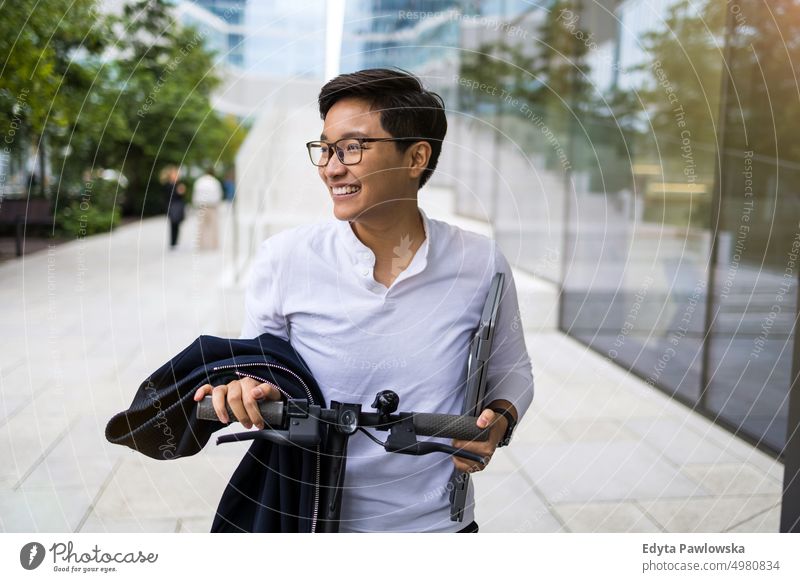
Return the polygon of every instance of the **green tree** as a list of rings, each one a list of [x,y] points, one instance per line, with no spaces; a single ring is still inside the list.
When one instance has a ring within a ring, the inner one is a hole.
[[[648,73],[645,82],[636,91],[646,108],[650,123],[656,134],[672,136],[677,143],[684,127],[676,125],[676,112],[685,115],[685,128],[689,129],[693,143],[712,155],[708,162],[713,167],[713,152],[715,148],[720,97],[725,19],[725,3],[717,0],[706,0],[702,4],[688,0],[680,0],[668,8],[664,26],[642,36],[642,45],[651,57],[650,62],[637,66],[635,70]],[[667,87],[672,88],[672,101]]]
[[[722,197],[721,220],[723,227],[734,231],[741,223],[743,192],[750,188],[754,205],[750,233],[742,258],[753,263],[760,269],[768,268],[779,274],[786,270],[789,244],[796,234],[800,217],[800,144],[797,137],[800,132],[800,99],[798,95],[797,72],[800,59],[800,0],[774,0],[766,10],[764,6],[751,3],[743,4],[741,11],[732,16],[734,31],[728,35],[730,46],[728,66],[732,76],[724,85],[727,91],[723,160],[726,167],[735,169],[722,175]],[[746,152],[753,152],[752,173],[746,176],[744,170]]]
[[[740,150],[747,149],[784,161],[800,162],[800,98],[798,94],[797,72],[800,61],[800,0],[775,0],[770,2],[768,11],[761,6],[746,5],[734,20],[735,32],[728,37],[732,46],[729,65],[734,79],[729,86],[728,123],[726,130],[726,146]]]
[[[593,92],[588,76],[589,70],[585,57],[591,45],[590,33],[581,25],[581,2],[577,0],[552,0],[540,25],[531,35],[537,40],[533,46],[523,36],[503,35],[494,41],[482,44],[476,52],[465,54],[461,64],[460,76],[503,89],[525,104],[532,110],[545,115],[548,125],[557,135],[564,136],[574,115],[585,117],[594,115]],[[500,102],[496,96],[489,97],[462,90],[461,107],[471,108],[490,99]],[[518,108],[508,113],[519,115],[524,113]],[[511,24],[517,25],[527,13]],[[529,12],[543,9],[535,6]]]
[[[136,0],[125,5],[119,16],[104,16],[95,10],[95,0],[49,0],[46,6],[33,0],[4,3],[0,20],[0,45],[6,58],[0,76],[0,132],[20,138],[13,142],[17,155],[31,143],[45,144],[38,150],[59,180],[56,195],[85,196],[88,190],[95,197],[99,189],[86,186],[103,169],[117,169],[127,177],[129,185],[123,208],[129,214],[151,214],[161,210],[163,201],[156,177],[167,163],[189,167],[213,164],[231,165],[246,132],[233,118],[222,116],[211,107],[211,94],[220,84],[214,55],[205,46],[206,38],[194,28],[179,25],[173,18],[173,3],[165,0]],[[70,200],[58,204],[66,209]]]
[[[0,130],[4,136],[20,137],[4,144],[18,153],[30,143],[40,144],[38,151],[44,169],[51,142],[59,143],[59,136],[69,135],[74,127],[75,114],[89,84],[97,73],[93,61],[107,46],[107,30],[104,19],[95,12],[95,0],[49,0],[46,6],[33,0],[19,0],[3,4],[0,22],[0,54],[5,56],[0,74]],[[39,178],[40,194],[44,194],[45,175]]]
[[[151,214],[162,210],[163,202],[157,180],[161,168],[166,164],[201,165],[216,161],[230,136],[225,134],[223,121],[211,106],[211,94],[220,82],[214,64],[214,55],[204,47],[204,36],[193,28],[179,25],[172,17],[170,4],[163,0],[139,0],[127,5],[115,27],[124,38],[121,57],[115,63],[118,94],[115,106],[123,115],[129,133],[122,139],[115,139],[115,152],[125,152],[120,164],[130,183],[124,211],[129,214]]]

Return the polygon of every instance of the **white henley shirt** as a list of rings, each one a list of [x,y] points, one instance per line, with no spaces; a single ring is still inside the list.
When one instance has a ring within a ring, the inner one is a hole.
[[[359,403],[368,411],[377,391],[392,388],[400,397],[399,411],[460,414],[464,396],[468,352],[494,272],[506,274],[492,352],[489,362],[486,403],[499,398],[513,402],[521,420],[533,399],[532,367],[525,345],[514,282],[508,262],[491,239],[427,217],[420,208],[426,238],[411,261],[388,288],[374,280],[375,254],[356,237],[349,222],[333,219],[284,231],[263,242],[255,257],[247,287],[242,338],[253,338],[268,332],[289,340],[315,377],[326,400]],[[340,526],[341,532],[456,532],[474,519],[472,485],[463,523],[450,521],[448,482],[454,467],[448,455],[436,453],[418,457],[387,452],[358,431],[349,441]],[[373,433],[383,441],[387,432]]]

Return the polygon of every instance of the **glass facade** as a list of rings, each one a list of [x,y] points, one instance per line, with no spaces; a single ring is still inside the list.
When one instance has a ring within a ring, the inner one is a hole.
[[[729,10],[728,60],[732,75],[725,78],[722,114],[721,195],[714,223],[718,225],[715,266],[712,278],[706,376],[708,388],[701,402],[710,412],[767,443],[770,448],[779,449],[785,440],[795,323],[797,318],[798,253],[800,246],[800,153],[797,137],[800,126],[796,77],[800,48],[800,1],[778,0],[767,5],[757,2],[743,2]]]
[[[325,0],[307,0],[301,3],[290,0],[272,0],[265,2],[242,0],[193,0],[182,5],[190,4],[202,8],[204,12],[213,16],[213,20],[184,7],[181,13],[182,20],[204,30],[214,28],[205,38],[218,45],[226,63],[249,75],[283,78],[308,78],[323,79],[325,69],[326,7]]]
[[[225,60],[229,64],[240,68],[244,67],[244,34],[241,26],[244,22],[244,12],[248,0],[191,0],[196,4],[223,21],[227,25],[224,32],[225,52]]]
[[[444,71],[456,66],[458,61],[459,29],[457,18],[459,2],[450,0],[428,0],[412,2],[405,0],[351,0],[346,3],[343,36],[341,70],[346,72],[369,68],[392,66],[414,71],[432,78],[442,75]]]
[[[796,64],[800,59],[800,0],[640,0],[587,2],[558,0],[542,3],[480,3],[482,20],[462,21],[457,110],[452,113],[452,138],[461,152],[453,165],[460,212],[493,221],[497,238],[518,266],[554,282],[560,289],[559,328],[610,359],[764,449],[779,453],[785,444],[797,298],[800,204]],[[488,15],[503,15],[507,26],[494,24]]]

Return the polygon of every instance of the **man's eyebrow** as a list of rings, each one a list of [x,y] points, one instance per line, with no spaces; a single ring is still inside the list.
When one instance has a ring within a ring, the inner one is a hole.
[[[367,137],[366,133],[359,131],[350,131],[346,132],[340,136],[340,139],[344,138],[359,137]],[[323,132],[320,136],[320,140],[327,141],[327,137]]]

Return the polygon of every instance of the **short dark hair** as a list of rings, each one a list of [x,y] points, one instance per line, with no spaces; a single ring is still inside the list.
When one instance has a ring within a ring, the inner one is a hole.
[[[420,188],[426,183],[436,168],[447,126],[443,99],[436,93],[424,89],[420,80],[409,72],[398,69],[367,69],[340,75],[323,85],[319,95],[319,110],[323,121],[333,105],[341,99],[356,97],[369,101],[373,110],[379,110],[381,126],[394,138],[412,138],[429,143],[432,151],[428,164],[420,179]],[[394,143],[401,152],[412,146],[413,140]]]

